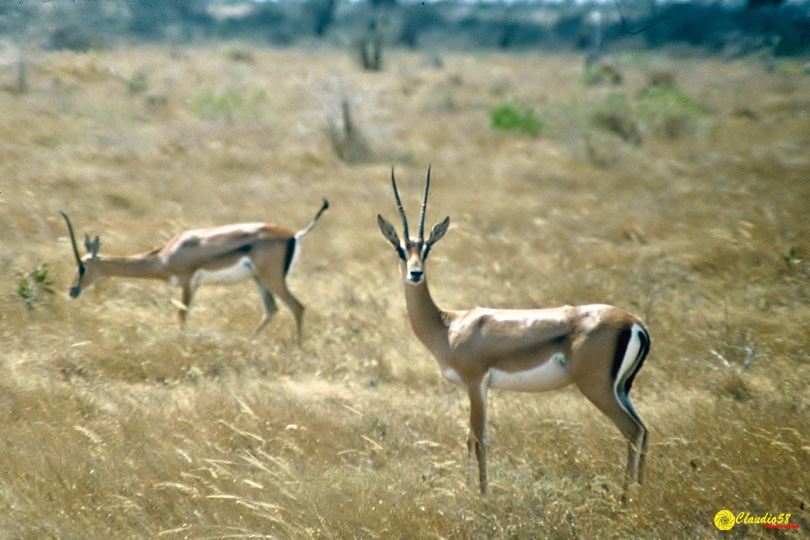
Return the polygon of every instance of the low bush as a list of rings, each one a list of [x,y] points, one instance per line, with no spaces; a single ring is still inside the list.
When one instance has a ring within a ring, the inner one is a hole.
[[[203,119],[209,120],[224,119],[229,122],[254,118],[258,115],[258,106],[264,99],[264,95],[260,92],[249,98],[242,93],[234,90],[229,90],[221,93],[209,88],[202,90],[189,100],[189,107],[196,115]]]
[[[17,295],[23,302],[26,308],[29,312],[33,312],[36,307],[44,298],[48,294],[54,294],[53,287],[53,280],[45,264],[42,264],[21,276],[17,290]]]
[[[701,104],[693,97],[671,84],[653,84],[643,90],[639,97],[637,105],[638,115],[642,123],[667,138],[674,139],[685,133],[694,131],[697,122],[704,114],[704,110]]]
[[[508,103],[504,103],[490,109],[491,127],[495,129],[509,131],[516,131],[527,134],[531,136],[538,136],[543,128],[543,123],[532,108],[528,107],[521,107]]]

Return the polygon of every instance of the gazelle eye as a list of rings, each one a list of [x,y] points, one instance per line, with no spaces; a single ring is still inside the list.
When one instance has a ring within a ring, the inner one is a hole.
[[[403,261],[407,260],[406,252],[405,251],[401,246],[396,246],[396,250],[399,256]]]

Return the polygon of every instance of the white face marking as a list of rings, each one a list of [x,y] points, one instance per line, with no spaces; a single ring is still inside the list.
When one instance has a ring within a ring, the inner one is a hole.
[[[424,264],[422,260],[414,255],[411,255],[405,263],[406,269],[406,278],[409,283],[414,284],[420,284],[424,279]]]
[[[237,283],[248,279],[253,276],[254,268],[252,263],[248,257],[244,257],[235,264],[231,266],[216,270],[210,270],[200,269],[194,275],[192,282],[197,286],[204,284],[220,284],[224,285]]]
[[[529,392],[540,392],[552,390],[564,387],[573,381],[568,371],[565,356],[561,353],[556,353],[543,363],[531,369],[518,372],[508,372],[496,369],[490,369],[490,387],[507,390]]]

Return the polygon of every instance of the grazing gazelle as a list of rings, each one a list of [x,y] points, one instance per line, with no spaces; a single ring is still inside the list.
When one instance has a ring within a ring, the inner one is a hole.
[[[433,245],[445,235],[449,225],[449,216],[433,227],[426,241],[424,237],[425,212],[430,182],[429,167],[417,236],[410,238],[406,219],[392,170],[391,181],[403,228],[403,240],[399,238],[393,226],[378,214],[378,225],[383,235],[394,247],[400,258],[407,310],[411,325],[417,337],[433,354],[444,377],[466,389],[470,402],[470,431],[466,442],[470,461],[469,484],[474,485],[472,455],[473,449],[477,458],[480,489],[485,494],[487,490],[486,454],[486,401],[488,388],[528,392],[542,392],[560,388],[572,383],[616,425],[628,442],[629,451],[622,500],[626,500],[627,489],[634,478],[641,482],[648,433],[630,401],[629,394],[634,379],[649,349],[650,339],[642,321],[630,313],[609,305],[564,306],[555,308],[518,310],[476,308],[468,310],[444,310],[435,305],[428,288],[425,271],[425,262]]]
[[[179,310],[181,326],[185,324],[195,290],[202,284],[233,284],[252,278],[257,287],[263,303],[264,315],[253,337],[264,328],[278,309],[274,299],[274,293],[290,308],[296,320],[298,341],[301,341],[304,307],[288,290],[285,279],[297,255],[301,238],[309,232],[329,205],[326,199],[308,227],[297,232],[280,225],[269,223],[243,223],[186,231],[176,236],[163,245],[143,254],[123,257],[98,256],[100,242],[98,236],[92,241],[85,234],[85,246],[88,252],[82,259],[79,254],[71,222],[66,214],[61,212],[67,224],[78,270],[69,294],[73,299],[100,278],[111,276],[165,280],[182,287],[182,303]]]

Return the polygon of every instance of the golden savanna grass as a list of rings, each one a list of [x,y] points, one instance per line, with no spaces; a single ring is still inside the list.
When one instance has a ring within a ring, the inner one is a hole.
[[[0,110],[0,539],[404,538],[800,538],[810,532],[810,374],[808,332],[810,325],[810,79],[789,63],[768,72],[755,59],[730,62],[636,54],[614,59],[625,81],[615,87],[584,85],[580,57],[443,53],[441,67],[417,53],[390,52],[383,73],[362,73],[349,55],[333,50],[269,50],[230,44],[189,49],[148,47],[85,53],[41,53],[31,67],[28,93],[13,93],[14,72],[2,72]],[[467,396],[444,380],[407,324],[396,256],[376,229],[376,212],[397,221],[388,175],[395,164],[405,205],[416,217],[427,164],[434,168],[428,227],[449,214],[452,229],[432,253],[428,271],[434,296],[443,307],[532,307],[593,302],[617,304],[646,318],[653,349],[634,386],[634,402],[651,431],[647,477],[624,508],[618,502],[626,450],[618,431],[573,389],[540,395],[491,392],[489,421],[491,494],[484,498],[466,487]],[[68,212],[79,233],[99,234],[104,254],[142,253],[184,229],[261,219],[303,228],[324,197],[333,205],[306,240],[288,283],[307,307],[303,347],[295,347],[293,319],[284,307],[260,338],[248,340],[262,313],[252,284],[199,290],[185,334],[179,332],[175,311],[180,292],[162,283],[109,280],[71,301],[65,293],[76,269],[59,209]],[[531,108],[544,125],[539,137],[490,129],[490,110],[504,103]],[[800,529],[777,531],[743,523],[722,534],[712,523],[721,508],[757,516],[787,514]],[[344,99],[349,104],[363,151],[351,162],[340,160],[333,145]],[[19,294],[34,287],[28,273],[44,264],[56,292],[25,302]],[[678,91],[651,101],[648,82],[663,73]]]

